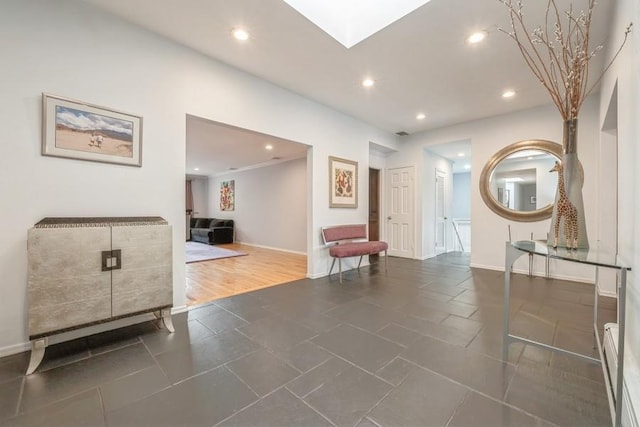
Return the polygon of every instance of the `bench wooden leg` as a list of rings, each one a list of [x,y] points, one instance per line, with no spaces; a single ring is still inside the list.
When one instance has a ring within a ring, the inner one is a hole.
[[[339,283],[342,284],[342,276],[341,259],[343,258],[339,258],[338,260],[339,268]]]
[[[363,255],[361,255],[360,258],[357,268],[359,270],[363,257]]]

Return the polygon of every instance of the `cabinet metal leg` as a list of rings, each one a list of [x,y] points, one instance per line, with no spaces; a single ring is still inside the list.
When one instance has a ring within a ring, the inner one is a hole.
[[[174,326],[173,326],[171,314],[171,309],[163,309],[162,311],[161,309],[162,319],[163,323],[167,330],[168,330],[173,333],[175,330]]]
[[[44,338],[32,341],[31,346],[31,353],[29,365],[27,369],[26,375],[32,374],[39,366],[42,360],[45,353],[46,348],[48,345],[48,340],[46,337]]]

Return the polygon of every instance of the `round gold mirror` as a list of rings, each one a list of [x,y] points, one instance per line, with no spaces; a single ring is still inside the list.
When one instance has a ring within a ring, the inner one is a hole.
[[[487,163],[481,173],[479,185],[482,198],[485,203],[493,212],[507,219],[523,222],[539,221],[552,217],[557,183],[557,174],[550,172],[556,162],[562,158],[562,145],[546,140],[527,140],[517,142],[506,147],[495,154]]]

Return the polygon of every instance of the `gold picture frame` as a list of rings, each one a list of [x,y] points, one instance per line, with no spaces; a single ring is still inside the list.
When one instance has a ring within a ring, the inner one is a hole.
[[[357,162],[331,156],[329,156],[329,204],[330,208],[358,208],[358,164]]]

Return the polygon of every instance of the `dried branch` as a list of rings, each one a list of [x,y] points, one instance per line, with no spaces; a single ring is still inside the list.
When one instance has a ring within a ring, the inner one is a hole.
[[[601,45],[590,51],[590,33],[595,0],[587,0],[587,10],[574,13],[572,4],[564,14],[564,21],[555,0],[547,0],[547,6],[543,28],[537,27],[530,32],[524,18],[522,0],[498,0],[506,6],[509,11],[511,31],[500,30],[514,40],[525,62],[538,80],[548,92],[564,120],[576,119],[584,101],[597,85],[619,55],[631,31],[632,23],[626,28],[623,41],[613,57],[593,84],[589,88],[589,63],[602,47]]]

